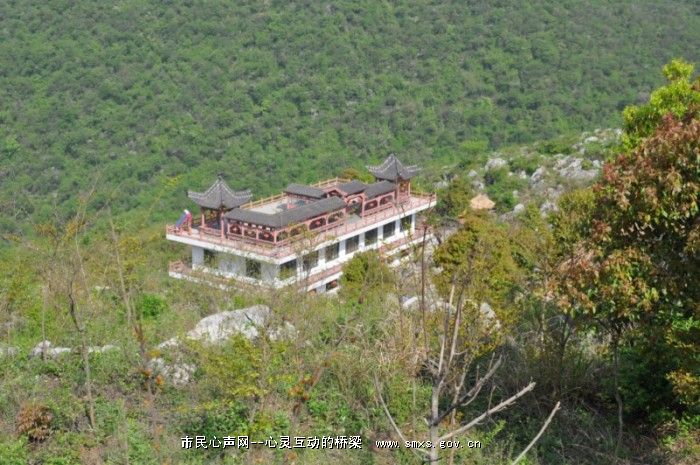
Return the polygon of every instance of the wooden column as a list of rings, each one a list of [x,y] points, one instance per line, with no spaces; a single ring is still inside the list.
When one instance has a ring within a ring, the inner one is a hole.
[[[201,219],[200,227],[204,227],[205,225],[205,215],[204,208],[202,207],[200,207]]]

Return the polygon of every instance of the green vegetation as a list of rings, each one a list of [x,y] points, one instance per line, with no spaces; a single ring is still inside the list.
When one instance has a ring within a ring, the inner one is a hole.
[[[700,85],[690,64],[676,59],[664,66],[665,84],[654,70],[679,54],[698,62],[700,19],[694,2],[611,1],[375,2],[67,2],[4,2],[0,7],[0,227],[0,454],[0,464],[377,464],[413,464],[439,456],[445,463],[491,465],[510,463],[545,424],[547,429],[521,463],[689,465],[700,461],[700,294],[700,205]],[[398,267],[389,267],[381,253],[360,253],[347,264],[338,296],[303,295],[292,288],[261,293],[209,287],[166,277],[167,262],[183,250],[162,240],[162,221],[183,205],[185,188],[202,188],[220,171],[233,187],[268,195],[291,180],[304,182],[335,174],[364,179],[363,163],[380,160],[389,151],[426,166],[421,183],[444,181],[439,203],[429,220],[440,231],[440,243],[410,251]],[[362,450],[274,449],[270,448],[181,450],[182,436],[247,435],[259,441],[282,436],[362,436]],[[238,334],[217,345],[184,337],[205,316],[257,304],[270,306],[270,317],[253,338]],[[481,441],[482,449],[376,450],[375,441],[401,437],[420,440],[458,432],[453,439]],[[467,171],[481,169],[493,149],[504,162],[483,171],[484,189],[497,203],[496,213],[470,211],[469,200],[478,189]],[[531,177],[546,166],[544,191],[556,184],[558,211],[543,218],[536,196],[520,192],[539,182]],[[568,167],[574,157],[584,171],[607,159],[600,177],[566,178],[556,166]],[[593,127],[624,126],[621,138],[601,140]],[[67,350],[30,355],[41,340]],[[504,215],[518,202],[524,205],[519,215]],[[500,410],[495,407],[513,395],[521,396]],[[597,136],[575,139],[583,129]]]
[[[426,166],[461,162],[490,148],[547,139],[566,133],[620,125],[620,109],[642,100],[662,79],[655,71],[676,55],[700,62],[700,18],[693,0],[653,1],[565,0],[466,2],[402,1],[384,4],[373,1],[291,2],[165,2],[128,0],[113,2],[15,1],[0,4],[0,203],[2,232],[31,231],[30,224],[75,214],[77,194],[97,185],[90,212],[109,206],[116,215],[149,215],[149,221],[170,220],[184,203],[183,190],[204,188],[221,171],[234,188],[251,188],[259,196],[272,193],[292,180],[305,182],[336,174],[330,167],[356,167],[382,159],[389,151]]]

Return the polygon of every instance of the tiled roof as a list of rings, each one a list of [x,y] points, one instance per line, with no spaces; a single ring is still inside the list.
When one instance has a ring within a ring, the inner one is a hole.
[[[249,190],[241,191],[232,191],[220,175],[212,185],[203,193],[188,191],[188,197],[201,207],[212,209],[232,209],[240,206],[246,203],[251,199],[252,195]]]
[[[367,185],[357,180],[354,180],[349,182],[337,185],[337,187],[345,193],[351,195],[359,193],[364,191]]]
[[[394,183],[387,181],[380,181],[372,184],[368,185],[364,192],[366,199],[371,199],[376,197],[393,191],[396,189],[396,185]]]
[[[312,198],[320,199],[324,197],[325,193],[323,190],[318,188],[295,183],[290,183],[287,187],[284,192],[286,193]]]
[[[312,202],[295,208],[272,214],[264,213],[246,209],[237,208],[232,210],[225,215],[228,219],[271,227],[277,229],[283,228],[292,224],[299,223],[314,217],[320,215],[343,209],[345,208],[345,202],[341,199],[337,197],[329,197]]]
[[[396,182],[400,179],[407,180],[415,176],[420,169],[416,165],[408,166],[404,166],[394,154],[391,154],[380,166],[367,166],[367,169],[378,179],[387,180]]]

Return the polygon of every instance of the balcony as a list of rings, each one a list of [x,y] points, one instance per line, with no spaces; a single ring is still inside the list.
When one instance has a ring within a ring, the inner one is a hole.
[[[201,225],[198,221],[191,229],[183,228],[177,228],[173,225],[166,225],[166,237],[172,240],[178,240],[178,238],[195,240],[239,251],[246,252],[270,259],[279,259],[297,254],[305,250],[307,251],[323,243],[381,222],[386,219],[426,209],[435,205],[436,199],[435,194],[426,194],[413,191],[407,200],[402,203],[392,203],[381,210],[363,217],[355,216],[350,216],[343,223],[325,230],[301,235],[282,244],[269,244],[230,235],[222,237],[221,230]]]
[[[307,272],[303,272],[290,278],[283,280],[278,279],[272,282],[265,282],[241,276],[234,276],[222,274],[218,270],[210,268],[199,268],[195,270],[188,263],[181,261],[169,262],[169,272],[170,276],[207,284],[224,289],[230,288],[233,284],[238,287],[254,289],[266,288],[277,288],[297,285],[310,291],[328,278],[342,272],[342,268],[350,260],[348,259],[329,263],[330,266],[320,266]],[[411,235],[385,243],[381,243],[377,250],[380,255],[385,258],[395,255],[397,251],[408,246],[420,243],[423,239],[422,235],[417,237]]]

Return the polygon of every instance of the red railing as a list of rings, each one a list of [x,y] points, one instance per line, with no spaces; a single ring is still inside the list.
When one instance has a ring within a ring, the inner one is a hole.
[[[381,211],[363,217],[359,220],[350,223],[345,222],[337,227],[296,239],[291,243],[279,244],[259,242],[231,236],[221,238],[220,230],[208,227],[192,228],[177,228],[172,225],[166,225],[166,234],[176,235],[181,237],[190,238],[274,258],[284,257],[311,249],[314,245],[355,231],[379,222],[384,219],[394,216],[417,207],[429,204],[437,199],[434,194],[426,194],[418,192],[412,192],[409,201],[404,204],[394,205]]]

